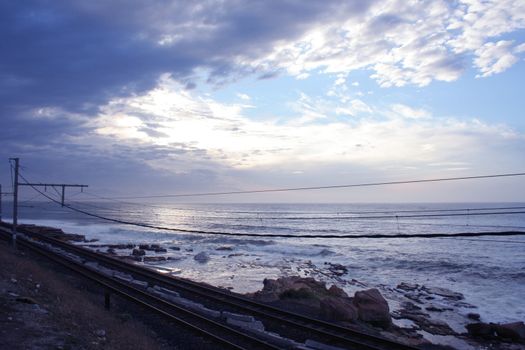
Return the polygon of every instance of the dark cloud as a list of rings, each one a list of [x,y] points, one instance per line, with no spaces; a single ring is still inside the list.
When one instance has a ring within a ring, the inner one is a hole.
[[[252,72],[235,64],[237,58],[254,59],[268,52],[277,41],[294,39],[321,21],[353,16],[362,13],[371,3],[338,1],[306,2],[298,0],[288,1],[183,1],[95,0],[91,1],[29,0],[27,1],[0,1],[0,138],[2,142],[0,157],[20,156],[42,174],[58,175],[63,179],[64,174],[85,175],[82,169],[89,168],[90,175],[133,174],[137,178],[149,171],[143,171],[144,161],[164,157],[172,159],[175,153],[199,158],[204,162],[210,162],[204,151],[177,148],[173,149],[109,146],[113,150],[107,155],[94,145],[80,145],[75,140],[83,138],[94,130],[89,121],[110,99],[142,93],[154,87],[160,75],[166,73],[188,89],[196,88],[196,76],[204,71],[209,72],[208,82],[218,84],[252,73],[265,77],[266,72]],[[150,135],[161,136],[152,123],[143,130]],[[51,115],[39,116],[37,111],[42,108],[49,109]],[[196,178],[200,178],[209,171],[205,166]],[[139,116],[146,121],[155,122],[150,118]],[[47,169],[61,169],[55,173]]]
[[[366,5],[342,5],[338,2],[270,1],[207,1],[198,3],[183,1],[96,1],[82,2],[37,1],[3,2],[0,6],[0,29],[2,37],[0,67],[1,105],[10,107],[59,106],[69,109],[83,110],[95,107],[112,97],[143,91],[152,87],[161,73],[171,73],[175,79],[188,79],[197,67],[208,68],[212,76],[230,76],[239,68],[233,65],[235,56],[256,57],[267,52],[276,40],[295,38],[316,22],[328,17],[348,16],[363,10]],[[159,45],[159,41],[167,37],[176,38],[170,43]],[[187,87],[192,89],[195,84],[188,80]]]

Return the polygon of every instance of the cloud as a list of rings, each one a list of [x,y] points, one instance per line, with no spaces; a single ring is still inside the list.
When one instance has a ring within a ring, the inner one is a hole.
[[[384,1],[370,6],[365,13],[356,18],[352,17],[327,22],[320,26],[312,27],[298,39],[284,41],[273,48],[272,52],[256,61],[241,61],[240,64],[251,65],[258,69],[279,66],[290,74],[298,76],[313,70],[321,70],[325,72],[346,74],[355,70],[368,69],[372,71],[371,77],[384,87],[412,85],[425,86],[435,80],[450,82],[458,79],[466,68],[469,55],[479,56],[483,52],[483,48],[491,39],[525,28],[525,9],[522,1],[463,1],[455,3],[442,1],[418,1],[414,2]],[[516,62],[508,57],[496,66],[507,67]],[[476,65],[485,74],[483,65]],[[503,71],[500,67],[492,73]]]
[[[519,52],[520,48],[519,47],[513,50],[513,42],[501,40],[497,42],[489,42],[485,44],[475,52],[477,56],[474,62],[475,66],[480,70],[481,74],[476,77],[487,77],[504,71],[512,66],[518,61],[518,57],[513,52]]]
[[[464,120],[437,117],[425,109],[399,104],[394,104],[387,107],[370,106],[359,100],[337,106],[328,101],[311,97],[303,93],[298,98],[294,115],[283,118],[272,117],[265,120],[253,120],[245,115],[245,107],[241,104],[225,104],[185,90],[175,82],[162,81],[157,88],[146,94],[109,103],[93,123],[96,136],[158,147],[191,150],[205,157],[210,168],[222,163],[222,168],[243,169],[277,167],[302,168],[304,164],[348,163],[365,166],[406,161],[421,165],[455,161],[474,163],[489,151],[486,141],[488,137],[495,143],[512,143],[522,140],[523,136],[504,125],[488,124],[476,119]],[[196,154],[187,153],[189,157],[185,166],[192,168],[191,161]],[[144,126],[149,123],[154,133],[143,132]],[[351,114],[352,118],[342,120],[337,117],[341,114]],[[83,142],[90,144],[91,135]],[[185,169],[179,164],[176,169]]]
[[[247,101],[251,100],[251,97],[249,95],[241,93],[237,93],[237,97],[243,100]]]
[[[434,80],[455,81],[465,69],[470,54],[477,56],[476,63],[482,77],[500,72],[513,63],[520,50],[492,63],[490,42],[503,35],[525,28],[525,9],[522,1],[431,1],[401,2],[396,0],[356,2],[252,1],[227,0],[192,3],[181,1],[131,1],[125,2],[100,0],[85,2],[57,1],[51,3],[34,0],[21,2],[1,2],[0,7],[0,29],[3,39],[0,61],[0,112],[8,117],[35,108],[57,107],[74,112],[94,111],[111,99],[151,91],[160,75],[168,74],[191,90],[199,83],[222,84],[252,73],[264,79],[283,71],[303,79],[315,71],[346,74],[359,69],[371,69],[371,76],[382,86],[427,85]]]

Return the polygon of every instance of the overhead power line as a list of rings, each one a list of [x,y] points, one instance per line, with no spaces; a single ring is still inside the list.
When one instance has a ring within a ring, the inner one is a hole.
[[[489,232],[468,232],[447,234],[445,233],[409,234],[360,234],[330,235],[315,235],[293,234],[260,234],[223,232],[166,227],[139,222],[134,222],[107,217],[93,213],[64,204],[63,206],[78,213],[108,221],[117,223],[161,230],[199,234],[250,237],[285,238],[349,238],[427,238],[450,237],[467,237],[490,236],[508,236],[525,235],[525,232],[519,231]],[[30,184],[28,185],[45,197],[54,202],[61,205],[61,202],[49,196]],[[20,176],[24,181],[28,182],[21,174]]]
[[[289,188],[267,189],[237,191],[215,192],[204,192],[200,193],[178,194],[154,195],[135,196],[109,197],[105,197],[105,199],[112,199],[116,200],[121,199],[137,199],[160,198],[190,197],[205,196],[215,196],[224,195],[245,194],[256,193],[279,192],[312,190],[333,189],[341,188],[362,187],[393,185],[408,184],[451,181],[481,179],[496,178],[525,176],[525,173],[508,173],[504,174],[480,175],[476,176],[454,177],[415,180],[380,182],[368,183],[348,184],[323,186],[301,187]]]

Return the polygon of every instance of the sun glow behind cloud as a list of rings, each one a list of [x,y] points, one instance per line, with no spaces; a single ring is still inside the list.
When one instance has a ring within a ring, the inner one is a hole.
[[[396,103],[386,107],[369,106],[362,101],[354,99],[342,102],[312,100],[308,95],[300,94],[289,116],[268,115],[264,120],[253,120],[245,114],[246,108],[258,108],[240,103],[223,103],[187,90],[167,77],[163,77],[156,88],[143,95],[111,101],[94,121],[97,134],[122,140],[167,147],[183,144],[206,152],[210,157],[231,167],[245,169],[297,164],[346,163],[368,165],[389,162],[409,162],[417,164],[439,163],[448,160],[464,161],[478,159],[485,150],[485,139],[489,138],[495,142],[511,142],[524,138],[505,125],[491,125],[475,119],[465,120],[432,116],[429,111]]]

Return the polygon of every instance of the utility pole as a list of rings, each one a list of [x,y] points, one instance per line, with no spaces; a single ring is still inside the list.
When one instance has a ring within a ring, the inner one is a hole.
[[[14,175],[13,196],[13,213],[12,236],[12,243],[14,248],[16,248],[17,228],[18,205],[18,184],[19,162],[19,158],[10,158],[11,161],[12,159],[15,163]]]
[[[82,189],[88,187],[88,185],[70,184],[59,184],[37,183],[19,183],[18,179],[19,177],[19,158],[10,158],[10,160],[13,160],[15,164],[14,169],[14,178],[13,201],[13,223],[12,227],[13,237],[13,246],[16,247],[16,238],[17,230],[16,232],[18,217],[18,186],[29,186],[33,188],[38,187],[45,187],[43,188],[51,187],[55,188],[60,186],[62,190],[61,195],[61,204],[63,208],[65,200],[65,191],[66,187],[76,187]]]

